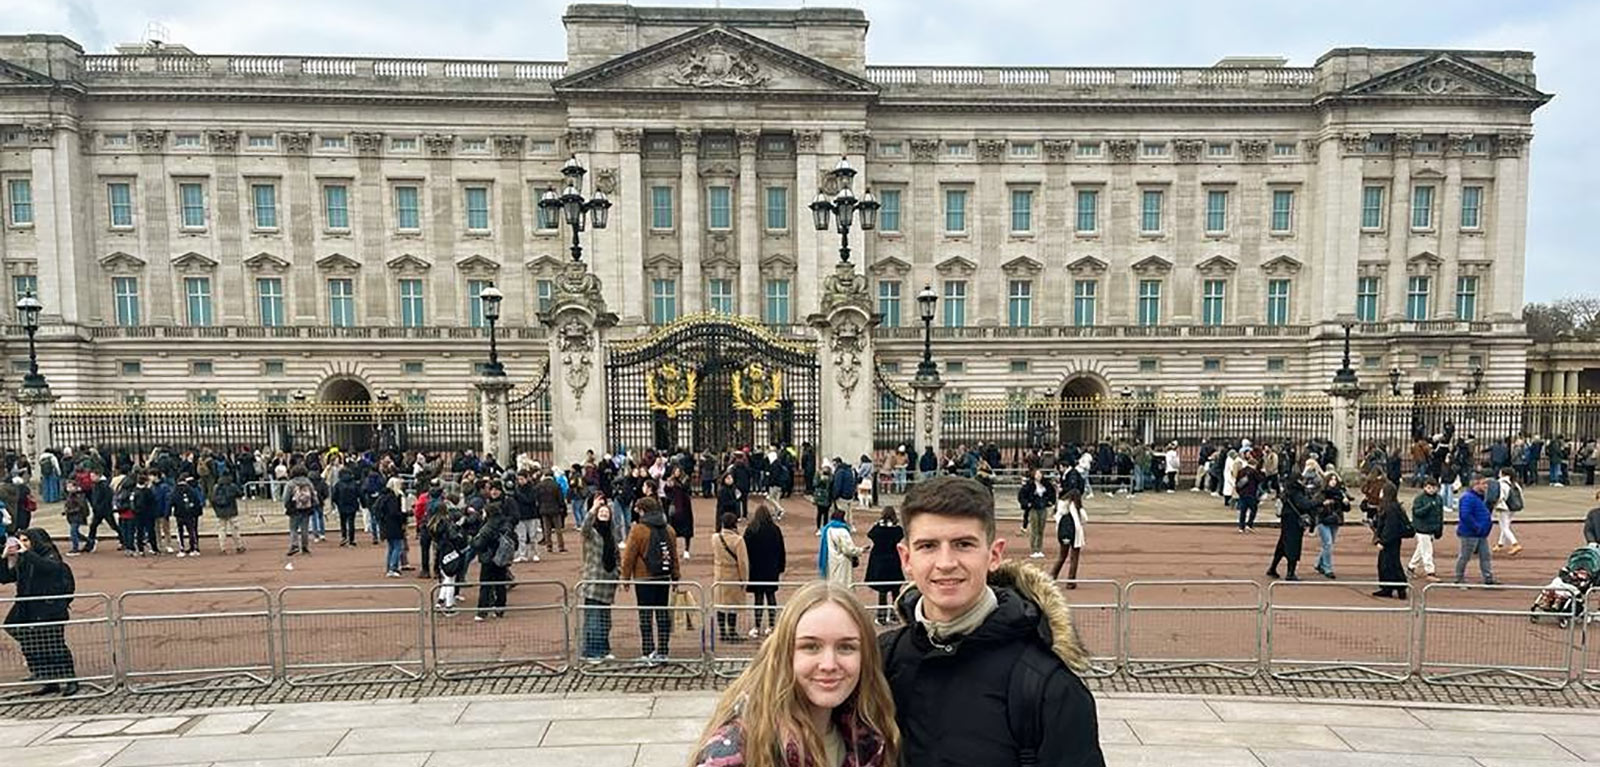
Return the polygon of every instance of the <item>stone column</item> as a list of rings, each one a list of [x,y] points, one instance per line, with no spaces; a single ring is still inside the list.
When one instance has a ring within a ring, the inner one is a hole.
[[[816,306],[819,302],[818,283],[822,268],[819,258],[819,240],[826,233],[815,231],[808,206],[816,195],[819,176],[819,159],[817,154],[821,139],[820,130],[798,130],[793,133],[796,156],[796,182],[794,187],[795,217],[792,228],[796,250],[796,289],[793,304],[798,307]]]
[[[569,262],[556,278],[550,311],[540,318],[549,327],[550,361],[549,373],[552,414],[552,459],[557,465],[579,460],[585,450],[603,451],[606,435],[606,384],[603,368],[604,337],[607,330],[617,323],[616,315],[608,312],[603,298],[601,280],[591,272],[583,262]]]
[[[1528,165],[1523,156],[1531,136],[1524,133],[1503,133],[1496,136],[1494,162],[1493,215],[1484,221],[1490,229],[1492,248],[1489,253],[1491,264],[1489,292],[1493,299],[1485,319],[1503,319],[1521,316],[1526,265],[1525,252],[1526,241]]]
[[[480,392],[481,432],[480,455],[492,455],[503,465],[514,465],[508,459],[511,453],[511,446],[508,428],[509,411],[508,404],[508,393],[514,386],[513,380],[507,375],[494,376],[484,375],[474,380],[474,387]]]
[[[1339,453],[1336,467],[1348,485],[1359,480],[1356,430],[1359,419],[1359,401],[1364,392],[1358,384],[1335,384],[1327,390],[1332,417],[1332,440]]]
[[[808,317],[809,324],[818,331],[821,363],[821,458],[842,457],[849,461],[872,451],[873,391],[870,368],[873,363],[872,329],[876,322],[866,278],[851,263],[839,262],[823,285],[821,311]]]
[[[46,386],[41,388],[21,387],[14,396],[19,405],[21,436],[21,452],[31,465],[37,466],[37,459],[42,452],[53,445],[51,422],[51,413],[52,403],[60,399]]]
[[[760,262],[761,233],[765,226],[760,213],[764,207],[759,203],[756,159],[759,130],[738,130],[737,135],[739,155],[737,236],[737,249],[739,264],[738,310],[741,315],[763,319]]]
[[[933,447],[935,454],[942,457],[942,391],[946,384],[943,379],[935,378],[914,378],[910,385],[915,393],[915,443],[916,456],[913,456],[911,469],[915,472],[917,462],[928,446]]]
[[[644,321],[647,298],[644,285],[644,232],[652,214],[650,207],[653,203],[642,179],[641,149],[642,131],[636,128],[618,128],[613,130],[619,154],[620,176],[619,196],[638,201],[638,209],[612,218],[611,225],[618,228],[620,242],[618,258],[621,264],[619,292],[622,322],[626,324],[637,324]]]
[[[31,124],[26,127],[30,149],[27,155],[31,174],[33,209],[33,225],[37,273],[37,294],[44,306],[41,322],[46,325],[58,322],[64,317],[77,317],[73,264],[77,261],[73,234],[76,226],[74,208],[80,201],[73,193],[73,163],[68,162],[70,154],[77,145],[73,133],[47,124]],[[148,292],[153,286],[143,288]]]
[[[680,178],[681,218],[679,222],[681,269],[681,284],[679,288],[681,299],[680,315],[704,312],[702,265],[702,233],[706,225],[701,208],[701,184],[698,157],[700,131],[696,129],[679,129],[677,135],[679,141],[682,165]]]
[[[1404,320],[1410,275],[1407,271],[1413,191],[1411,183],[1411,157],[1414,144],[1419,134],[1395,134],[1393,169],[1387,228],[1388,251],[1387,255],[1389,283],[1383,291],[1385,319],[1391,321]],[[1430,285],[1430,315],[1437,307],[1441,293],[1440,285]],[[1441,189],[1435,184],[1433,204],[1437,210]],[[1439,220],[1435,214],[1434,229],[1438,230]],[[1432,318],[1425,315],[1424,320]]]

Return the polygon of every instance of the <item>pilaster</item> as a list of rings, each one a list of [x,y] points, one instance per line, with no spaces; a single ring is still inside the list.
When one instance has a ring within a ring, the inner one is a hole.
[[[756,159],[759,130],[738,130],[737,138],[739,156],[737,236],[737,249],[739,264],[738,308],[742,315],[763,318],[760,264],[761,233],[764,227],[760,217],[761,206],[758,201],[758,181],[756,171]]]
[[[480,392],[481,430],[480,455],[493,456],[504,465],[510,465],[511,445],[508,427],[509,416],[508,393],[514,386],[512,379],[506,375],[492,376],[478,376],[473,385]]]
[[[850,263],[840,261],[824,283],[820,312],[808,317],[809,324],[818,331],[821,348],[821,458],[839,456],[849,460],[871,452],[873,443],[873,389],[870,380],[863,380],[873,363],[872,330],[877,321],[872,309],[867,279]]]
[[[616,128],[613,132],[619,155],[620,177],[619,193],[636,201],[637,209],[612,218],[612,225],[618,227],[619,251],[617,260],[620,264],[619,305],[622,309],[621,321],[625,324],[638,324],[644,320],[643,310],[647,300],[644,288],[644,230],[649,221],[651,201],[642,181],[641,151],[642,131],[636,128]]]
[[[47,386],[42,388],[20,388],[15,395],[15,400],[20,406],[21,452],[31,465],[37,465],[38,456],[46,449],[53,445],[51,422],[51,406],[58,398]]]
[[[819,239],[822,234],[816,231],[812,225],[808,207],[816,192],[819,176],[819,164],[820,130],[796,130],[793,136],[796,158],[796,181],[794,188],[796,219],[791,225],[796,249],[796,280],[795,307],[817,306],[820,300],[819,283],[822,268],[819,258]]]
[[[602,294],[601,280],[590,271],[583,262],[568,262],[556,279],[551,307],[540,319],[549,329],[551,413],[559,414],[552,419],[552,457],[556,463],[563,464],[580,459],[586,449],[604,449],[606,422],[606,382],[603,369],[606,331],[616,324],[618,318],[607,310]]]
[[[680,315],[704,312],[702,264],[702,234],[706,226],[701,204],[701,186],[699,160],[699,144],[701,133],[698,129],[679,129],[677,133],[681,156],[680,195],[682,199],[682,214],[679,222],[681,269],[681,282],[679,289],[682,300]]]
[[[914,378],[910,384],[915,394],[915,446],[917,455],[912,458],[912,470],[915,470],[916,462],[930,445],[937,456],[942,456],[942,391],[946,384],[942,379],[934,378],[930,379]]]
[[[1413,145],[1418,136],[1414,134],[1397,134],[1394,138],[1393,150],[1395,155],[1393,162],[1392,191],[1389,202],[1388,250],[1387,255],[1389,282],[1383,293],[1386,319],[1392,321],[1404,318],[1408,284],[1407,262],[1411,229],[1411,209],[1414,191],[1411,182],[1411,158]],[[1436,299],[1440,287],[1430,284],[1430,299]],[[1433,204],[1437,207],[1439,190],[1435,189]],[[1439,223],[1435,215],[1434,225],[1436,229]]]

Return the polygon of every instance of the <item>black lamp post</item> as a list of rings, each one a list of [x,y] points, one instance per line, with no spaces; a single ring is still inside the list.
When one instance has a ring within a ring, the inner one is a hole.
[[[496,325],[500,316],[500,306],[503,299],[503,294],[491,284],[482,289],[479,295],[484,319],[488,324],[490,348],[489,361],[484,370],[484,374],[488,376],[504,376],[505,372],[503,366],[498,359],[496,340]],[[576,228],[574,235],[576,240]]]
[[[931,324],[934,317],[938,296],[930,286],[926,286],[917,296],[917,302],[920,318],[924,326],[924,347],[922,359],[919,363],[916,374],[916,379],[932,381],[939,378],[938,369],[931,357]]]
[[[1353,317],[1346,315],[1340,318],[1339,323],[1343,330],[1343,347],[1341,367],[1336,371],[1333,381],[1335,385],[1354,385],[1358,383],[1358,375],[1351,365],[1351,331],[1356,323]]]
[[[1399,396],[1401,392],[1400,387],[1400,380],[1402,376],[1402,372],[1398,366],[1394,365],[1389,369],[1388,376],[1392,396]]]
[[[1471,395],[1476,394],[1480,391],[1485,372],[1481,365],[1475,365],[1470,372],[1472,383],[1465,393]]]
[[[36,352],[35,337],[39,323],[39,316],[43,306],[36,296],[31,292],[22,296],[17,302],[16,307],[18,315],[28,337],[29,369],[23,380],[23,388],[33,390],[44,389],[48,386],[45,377],[39,373]]]
[[[575,156],[571,156],[560,170],[567,182],[559,195],[552,186],[544,192],[538,204],[538,219],[540,228],[548,230],[558,228],[561,218],[565,218],[572,231],[571,255],[574,262],[582,261],[582,248],[579,236],[585,227],[587,213],[589,222],[597,230],[607,228],[608,211],[612,204],[604,193],[596,190],[592,197],[586,199],[581,192],[582,181],[587,171],[577,160]]]
[[[868,189],[859,200],[850,188],[851,181],[857,172],[849,163],[847,158],[842,158],[830,173],[839,188],[831,199],[821,189],[809,207],[813,213],[816,231],[826,231],[829,227],[831,216],[841,237],[840,262],[850,263],[849,235],[854,214],[859,211],[861,230],[866,231],[874,230],[880,205]]]

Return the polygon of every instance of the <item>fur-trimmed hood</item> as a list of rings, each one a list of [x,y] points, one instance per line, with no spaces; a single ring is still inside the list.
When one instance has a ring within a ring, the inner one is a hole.
[[[1001,597],[1002,610],[1011,600],[1002,591],[1009,591],[1017,597],[1024,612],[1037,611],[1033,621],[1041,641],[1074,672],[1081,673],[1090,669],[1090,654],[1082,643],[1072,622],[1070,606],[1051,578],[1039,568],[1026,562],[1007,560],[987,576],[988,585]],[[897,602],[897,609],[907,626],[915,626],[915,605],[922,597],[915,585],[907,585]]]

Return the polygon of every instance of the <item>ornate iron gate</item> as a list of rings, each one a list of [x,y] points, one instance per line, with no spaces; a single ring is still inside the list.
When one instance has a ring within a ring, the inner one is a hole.
[[[547,360],[542,370],[528,390],[513,390],[508,401],[508,429],[513,454],[531,453],[535,459],[549,466],[552,455],[552,413],[549,382],[550,365]],[[507,459],[498,457],[506,465],[511,465]]]
[[[820,430],[820,372],[814,343],[779,338],[760,325],[732,316],[696,316],[684,318],[642,339],[612,345],[606,367],[608,379],[608,449],[665,449],[722,450],[775,443],[790,445],[818,441]]]

